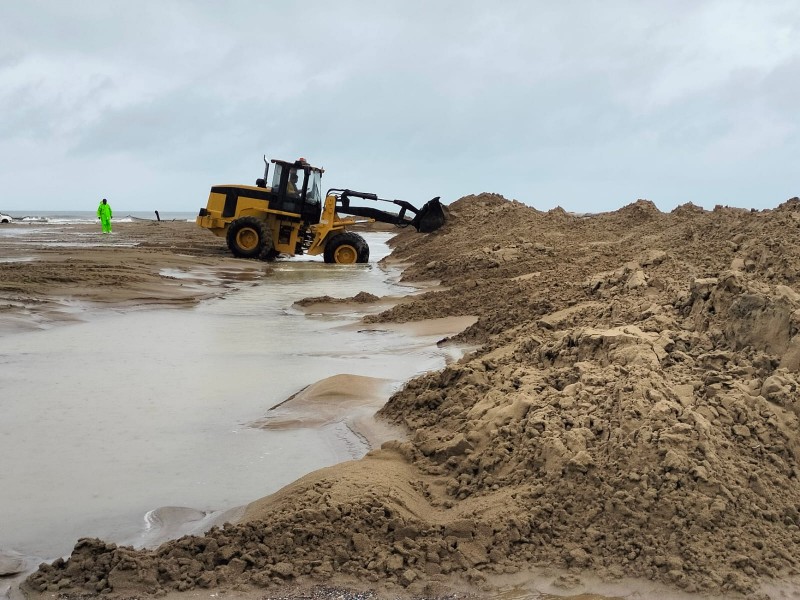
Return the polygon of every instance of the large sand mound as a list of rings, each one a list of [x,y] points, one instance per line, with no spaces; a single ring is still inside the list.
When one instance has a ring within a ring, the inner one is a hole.
[[[457,576],[478,584],[490,576],[546,565],[607,578],[643,577],[689,591],[754,594],[762,585],[796,575],[800,557],[798,443],[800,344],[800,200],[794,198],[769,212],[719,208],[709,212],[687,204],[666,215],[643,199],[612,213],[579,217],[558,209],[545,213],[491,194],[463,198],[449,207],[449,224],[431,235],[406,232],[395,238],[393,260],[407,261],[406,280],[440,280],[443,286],[368,319],[375,322],[477,315],[479,319],[456,338],[481,348],[443,371],[414,379],[387,402],[380,415],[408,429],[410,439],[388,443],[362,460],[315,472],[274,495],[250,505],[244,521],[143,552],[82,539],[69,560],[43,567],[28,579],[28,590],[160,591],[239,584],[267,586],[289,581],[323,581],[334,573],[372,584],[395,584],[413,592],[435,593]]]

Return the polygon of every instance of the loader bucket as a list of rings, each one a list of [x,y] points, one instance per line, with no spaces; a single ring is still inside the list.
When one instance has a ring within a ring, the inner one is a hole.
[[[440,202],[440,197],[435,197],[424,205],[414,217],[411,224],[421,233],[429,233],[438,229],[444,225],[445,221],[445,214]]]

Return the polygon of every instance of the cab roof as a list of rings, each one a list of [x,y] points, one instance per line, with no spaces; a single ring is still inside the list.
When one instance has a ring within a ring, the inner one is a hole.
[[[324,169],[319,167],[315,167],[311,165],[307,162],[299,160],[295,161],[286,161],[278,159],[271,159],[271,162],[288,168],[305,169],[310,169],[308,170],[319,172],[320,174],[324,173]]]

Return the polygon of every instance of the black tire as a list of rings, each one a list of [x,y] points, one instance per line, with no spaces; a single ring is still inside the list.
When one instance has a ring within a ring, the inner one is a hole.
[[[334,264],[344,264],[369,263],[369,248],[367,243],[361,235],[350,232],[344,232],[334,236],[327,242],[324,252],[324,259],[325,263]]]
[[[269,262],[276,260],[280,253],[273,248],[271,241],[272,237],[270,232],[270,244],[265,244],[265,248],[260,256],[261,260]]]
[[[264,258],[273,250],[272,235],[265,222],[256,217],[248,216],[234,220],[229,226],[226,236],[227,244],[233,255],[239,258]]]
[[[359,258],[357,262],[363,264],[369,262],[370,252],[369,246],[366,241],[363,237],[357,234],[352,234],[360,240],[361,246],[359,249]]]

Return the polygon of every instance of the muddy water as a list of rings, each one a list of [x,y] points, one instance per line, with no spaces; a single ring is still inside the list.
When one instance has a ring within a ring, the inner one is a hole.
[[[85,307],[75,307],[85,321],[42,331],[0,337],[0,550],[48,559],[68,554],[78,537],[95,536],[122,543],[144,544],[159,515],[170,514],[184,520],[214,515],[273,492],[308,471],[363,455],[367,448],[364,441],[336,423],[321,429],[266,431],[247,425],[303,387],[328,376],[344,373],[384,378],[394,387],[415,374],[443,366],[449,355],[435,346],[436,337],[413,337],[390,331],[359,331],[351,326],[363,315],[357,309],[335,315],[307,315],[291,306],[294,301],[309,296],[349,297],[363,290],[380,296],[405,294],[411,291],[394,283],[398,274],[380,268],[375,262],[388,252],[383,235],[370,236],[373,263],[344,268],[297,260],[276,263],[275,274],[255,285],[245,284],[224,298],[189,309],[85,312]],[[189,507],[191,511],[152,511],[160,507]]]

